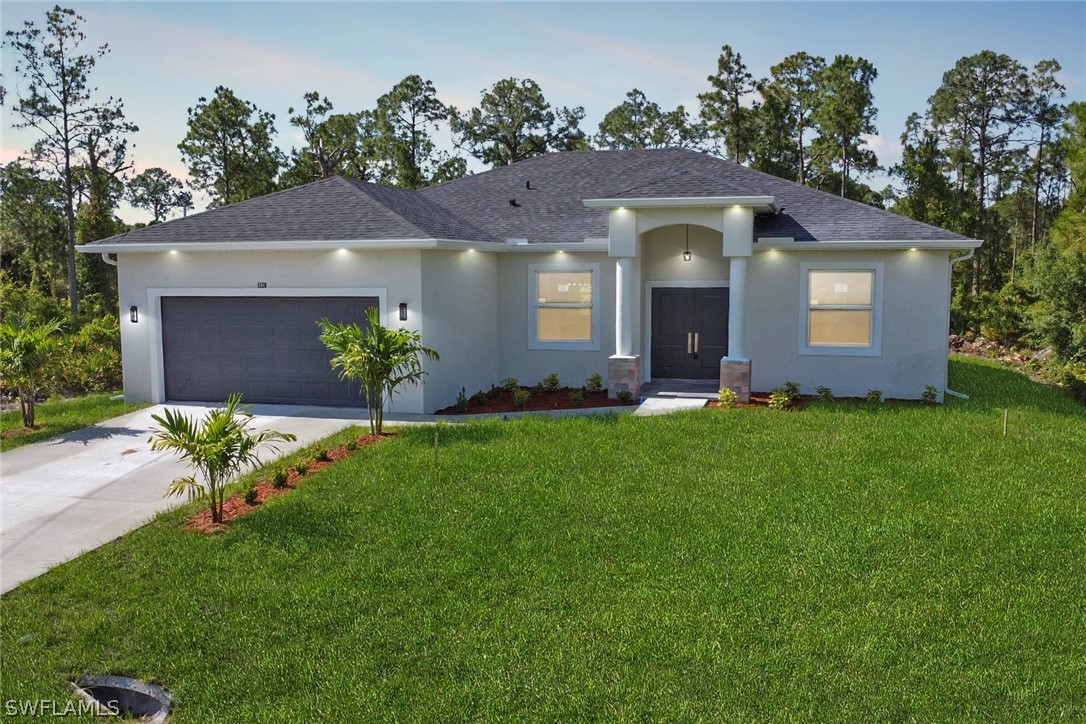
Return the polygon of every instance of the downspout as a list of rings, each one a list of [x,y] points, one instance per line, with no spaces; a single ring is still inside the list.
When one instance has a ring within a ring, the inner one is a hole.
[[[114,257],[111,261],[109,253],[102,253],[101,255],[104,262],[112,266],[117,267],[117,259]]]
[[[950,264],[952,268],[954,264],[966,261],[973,258],[976,250],[975,247],[963,255],[958,257],[950,257]],[[954,397],[967,400],[970,399],[968,395],[945,388],[944,392]]]

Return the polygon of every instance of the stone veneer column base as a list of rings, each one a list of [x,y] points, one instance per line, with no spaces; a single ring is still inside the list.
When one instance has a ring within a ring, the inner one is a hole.
[[[640,396],[641,383],[640,356],[631,356],[615,355],[608,358],[608,399],[617,399],[618,391],[627,390],[631,392],[633,400],[638,400]]]
[[[733,389],[737,395],[737,402],[749,404],[751,391],[750,387],[751,379],[751,361],[744,359],[730,359],[726,357],[721,359],[720,368],[720,387]]]

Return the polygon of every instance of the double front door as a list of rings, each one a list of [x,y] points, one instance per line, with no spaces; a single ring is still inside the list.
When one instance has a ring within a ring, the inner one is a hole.
[[[720,361],[727,353],[728,319],[728,288],[653,288],[651,292],[651,377],[656,378],[693,379],[718,379],[720,374]]]

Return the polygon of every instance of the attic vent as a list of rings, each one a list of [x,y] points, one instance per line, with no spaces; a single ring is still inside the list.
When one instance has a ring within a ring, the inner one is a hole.
[[[530,180],[528,181],[526,181],[526,185],[525,188],[529,190],[532,190],[532,188],[530,184]]]
[[[517,202],[515,198],[513,198],[509,200],[509,205],[512,207],[519,207],[522,205]]]

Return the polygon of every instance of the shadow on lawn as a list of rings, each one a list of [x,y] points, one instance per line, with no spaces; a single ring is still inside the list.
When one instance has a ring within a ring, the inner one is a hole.
[[[147,435],[147,431],[126,427],[115,427],[98,425],[82,428],[48,441],[48,445],[58,445],[67,442],[77,442],[86,445],[93,441],[109,439],[116,437],[125,437],[138,438]]]
[[[948,388],[969,395],[969,400],[954,399],[947,395],[948,408],[956,411],[989,413],[1006,408],[1015,409],[1030,409],[1052,414],[1082,419],[1086,418],[1086,407],[1074,401],[1057,387],[1032,381],[1020,372],[986,360],[958,360],[951,358],[949,368]]]

